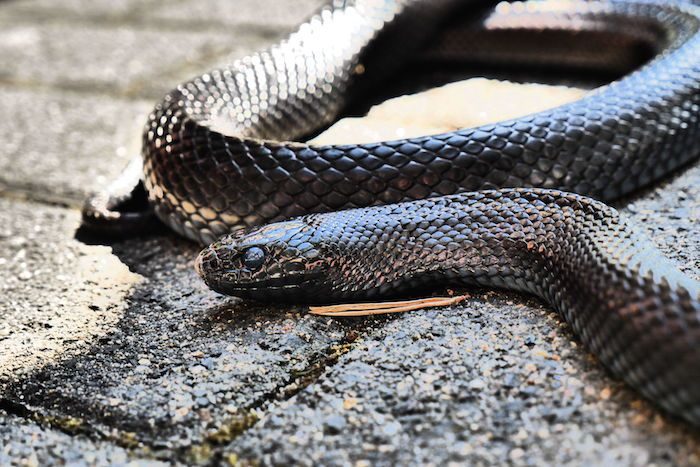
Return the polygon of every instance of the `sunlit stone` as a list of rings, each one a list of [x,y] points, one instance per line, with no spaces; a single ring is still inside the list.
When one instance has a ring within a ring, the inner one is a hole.
[[[474,78],[449,84],[416,94],[394,98],[372,107],[365,117],[343,119],[309,142],[313,144],[340,144],[365,143],[435,134],[511,119],[555,107],[581,98],[588,92],[584,89],[531,83],[526,84],[480,78]]]

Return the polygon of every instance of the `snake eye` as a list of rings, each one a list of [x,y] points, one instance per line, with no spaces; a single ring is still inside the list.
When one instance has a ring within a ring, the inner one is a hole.
[[[261,248],[257,247],[250,247],[244,252],[242,260],[245,267],[248,269],[253,271],[259,269],[262,265],[264,261],[265,257],[265,252]]]

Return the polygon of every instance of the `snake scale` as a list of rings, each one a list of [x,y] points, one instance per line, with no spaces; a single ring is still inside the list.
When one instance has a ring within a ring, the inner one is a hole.
[[[199,255],[195,266],[208,285],[218,292],[263,300],[321,302],[373,299],[446,283],[493,286],[535,294],[555,308],[606,367],[667,411],[700,426],[700,283],[681,273],[606,203],[653,183],[698,157],[700,145],[700,11],[690,4],[664,4],[648,1],[502,3],[489,10],[489,2],[357,0],[330,5],[278,45],[202,75],[171,90],[150,115],[145,132],[142,161],[136,161],[112,187],[86,201],[83,223],[97,230],[127,232],[144,226],[150,211],[179,234],[209,246]],[[436,135],[370,144],[316,146],[298,142],[316,133],[399,74],[438,73],[438,63],[479,61],[545,67],[556,64],[582,70],[601,66],[616,73],[640,66],[570,104],[513,120]],[[116,208],[139,197],[148,199],[146,211]]]

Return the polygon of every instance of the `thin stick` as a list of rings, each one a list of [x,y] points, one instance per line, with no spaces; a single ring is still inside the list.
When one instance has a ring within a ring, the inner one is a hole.
[[[309,309],[313,311],[318,310],[329,312],[355,310],[377,309],[392,308],[410,303],[425,303],[425,304],[442,301],[454,297],[428,297],[428,298],[398,301],[379,302],[369,303],[356,303],[321,306],[310,306]]]
[[[334,316],[343,317],[362,316],[393,313],[398,313],[431,307],[448,306],[459,303],[466,299],[468,295],[461,295],[453,297],[434,297],[423,299],[376,303],[366,303],[348,304],[324,306],[314,306],[309,308],[311,314],[323,316]]]

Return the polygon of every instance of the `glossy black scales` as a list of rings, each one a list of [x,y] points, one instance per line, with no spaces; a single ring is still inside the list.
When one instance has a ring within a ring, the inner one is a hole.
[[[523,29],[535,36],[553,28],[644,31],[658,55],[636,72],[594,91],[578,102],[511,121],[420,138],[370,144],[321,146],[280,142],[301,138],[334,121],[341,110],[364,88],[382,84],[395,63],[425,49],[429,55],[436,46],[469,49],[469,43],[457,43],[452,30],[450,41],[439,42],[442,21],[458,6],[463,10],[465,2],[406,2],[357,0],[340,9],[329,7],[280,44],[184,83],[167,95],[150,116],[144,138],[145,185],[158,217],[179,233],[205,244],[234,229],[310,213],[382,204],[481,189],[509,187],[557,188],[609,201],[648,184],[698,156],[700,133],[700,41],[698,16],[679,7],[629,2],[596,3],[559,2],[501,5],[490,16],[472,27],[494,35],[491,53],[498,60],[498,31]],[[514,44],[501,41],[500,53],[509,58]],[[572,52],[568,62],[576,63],[577,54]],[[481,2],[471,2],[475,12]],[[590,58],[579,54],[583,63]]]

